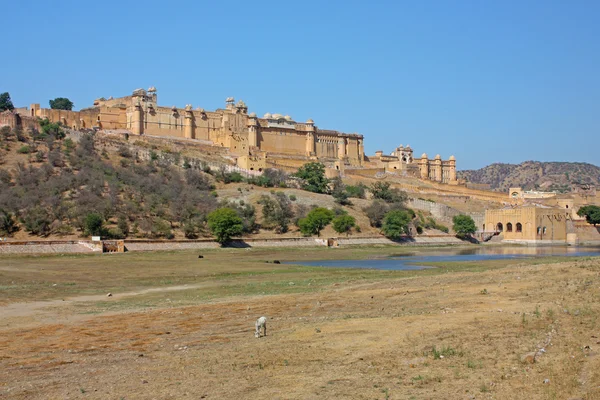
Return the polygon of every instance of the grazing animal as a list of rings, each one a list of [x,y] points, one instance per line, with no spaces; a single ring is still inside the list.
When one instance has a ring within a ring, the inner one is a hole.
[[[264,332],[264,336],[268,335],[267,334],[267,318],[263,316],[262,316],[256,320],[255,325],[255,337],[260,339],[261,335],[261,328],[262,328]]]

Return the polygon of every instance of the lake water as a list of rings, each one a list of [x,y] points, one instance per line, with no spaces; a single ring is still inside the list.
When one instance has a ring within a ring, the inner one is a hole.
[[[309,266],[335,267],[342,268],[356,268],[390,270],[417,270],[427,268],[419,263],[440,262],[465,261],[508,259],[555,256],[600,256],[600,247],[574,247],[570,246],[558,247],[481,247],[465,249],[450,249],[420,250],[414,254],[394,255],[383,258],[360,260],[332,260],[285,262],[291,264]]]

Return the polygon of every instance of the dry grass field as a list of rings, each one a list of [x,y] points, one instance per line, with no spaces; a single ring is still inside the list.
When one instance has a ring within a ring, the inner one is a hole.
[[[388,271],[337,269],[278,264],[271,261],[372,258],[426,250],[392,247],[344,249],[226,249],[194,252],[131,253],[106,255],[1,257],[0,267],[0,398],[13,399],[414,399],[600,399],[600,302],[600,258],[547,258],[448,263],[423,271]],[[255,339],[253,321],[262,314],[268,316],[268,336]]]

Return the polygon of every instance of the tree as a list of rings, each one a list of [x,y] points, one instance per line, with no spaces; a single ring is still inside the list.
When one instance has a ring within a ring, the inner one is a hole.
[[[10,94],[7,92],[5,92],[0,94],[0,112],[6,111],[6,110],[10,111],[14,110],[14,106],[10,97]]]
[[[67,98],[58,97],[53,100],[49,100],[50,107],[51,109],[66,110],[72,110],[74,105],[71,101]]]
[[[307,216],[299,221],[298,224],[302,233],[306,236],[309,236],[315,234],[320,235],[320,231],[331,222],[334,217],[334,212],[325,208],[317,207],[309,212]]]
[[[86,215],[84,222],[84,231],[86,235],[95,236],[100,236],[104,233],[103,222],[103,218],[100,214],[96,213],[90,213]]]
[[[28,210],[28,211],[23,218],[23,222],[26,230],[32,234],[37,235],[43,236],[47,236],[50,232],[50,225],[52,221],[51,217],[46,209],[40,206],[36,206]]]
[[[345,205],[352,205],[351,201],[349,200],[349,196],[346,190],[346,186],[344,185],[342,180],[339,176],[331,180],[332,187],[331,192],[332,196],[338,204]]]
[[[368,187],[361,182],[360,182],[355,186],[351,185],[347,185],[346,187],[346,191],[349,197],[364,199],[365,197],[365,189]]]
[[[223,244],[230,240],[232,236],[240,235],[243,231],[243,222],[234,209],[226,207],[220,208],[208,214],[208,226],[211,232],[215,237],[218,243]]]
[[[39,120],[40,126],[42,130],[43,135],[52,136],[56,139],[63,139],[65,136],[65,134],[60,125],[61,124],[51,122],[46,118]]]
[[[282,192],[273,192],[274,198],[266,195],[262,195],[258,202],[263,206],[263,215],[264,227],[268,229],[274,228],[277,233],[284,233],[288,231],[289,224],[294,216],[292,205],[290,199]]]
[[[325,167],[322,163],[316,162],[311,162],[301,166],[294,175],[303,180],[302,189],[316,193],[326,193],[327,191],[329,181],[325,176]]]
[[[411,221],[411,216],[409,212],[405,210],[393,210],[387,213],[383,221],[382,227],[382,231],[387,238],[394,239],[398,239],[404,234],[409,234],[409,225]]]
[[[386,214],[389,210],[388,204],[381,200],[373,200],[371,204],[363,209],[363,210],[369,219],[370,225],[378,228],[382,226],[383,220]]]
[[[0,208],[0,234],[9,236],[20,229],[14,218],[13,214],[8,211],[4,210]]]
[[[369,189],[375,199],[379,199],[383,200],[388,203],[404,203],[408,200],[408,196],[405,192],[395,188],[390,188],[390,182],[374,182]]]
[[[453,229],[459,237],[466,237],[471,235],[476,232],[476,226],[473,218],[467,215],[461,215],[457,215],[453,217]]]
[[[595,226],[600,223],[600,207],[593,205],[588,205],[580,208],[577,213],[580,216],[585,216],[587,222],[594,225]]]
[[[334,218],[332,222],[333,228],[336,232],[341,234],[346,232],[347,236],[356,223],[355,218],[349,215],[341,215],[335,218]]]

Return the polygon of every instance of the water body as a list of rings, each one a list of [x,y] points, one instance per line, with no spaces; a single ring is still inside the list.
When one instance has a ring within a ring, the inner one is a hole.
[[[308,266],[312,266],[390,270],[417,270],[431,268],[420,263],[489,260],[559,256],[600,256],[600,247],[553,247],[481,247],[465,249],[445,249],[425,251],[421,251],[417,254],[395,255],[383,258],[360,260],[332,260],[310,261],[286,262],[286,264],[292,264]]]

